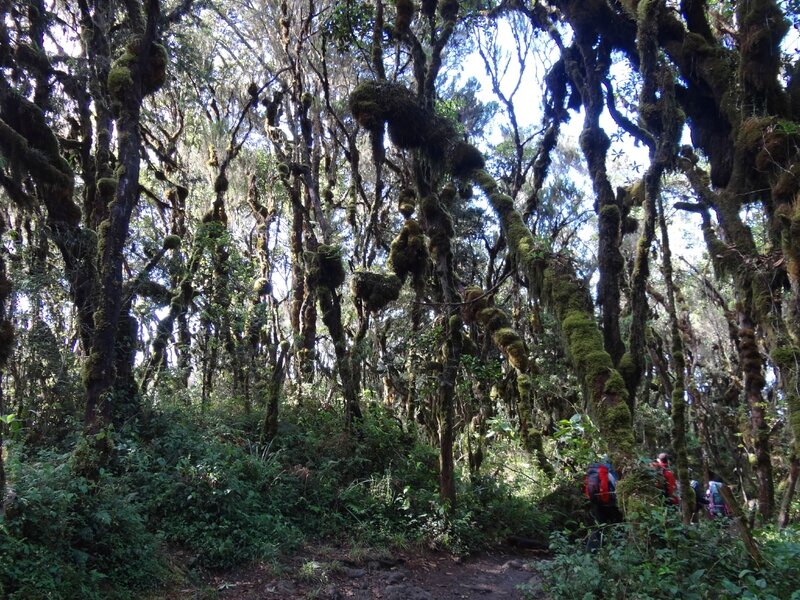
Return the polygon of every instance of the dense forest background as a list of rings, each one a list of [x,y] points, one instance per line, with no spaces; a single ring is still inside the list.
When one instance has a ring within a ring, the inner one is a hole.
[[[798,443],[800,436],[800,74],[797,3],[793,0],[557,0],[227,1],[1,0],[0,5],[0,358],[0,594],[13,598],[129,597],[187,575],[173,565],[178,551],[188,567],[216,569],[284,556],[309,539],[387,546],[422,542],[462,554],[519,534],[552,543],[555,558],[539,567],[554,598],[638,588],[649,598],[695,590],[698,597],[796,597]],[[599,552],[584,554],[581,484],[586,464],[607,454],[622,477],[617,493],[626,518]],[[664,508],[647,465],[661,451],[671,452],[682,489],[715,473],[731,487],[736,526],[692,519],[694,496],[683,493],[679,510]]]

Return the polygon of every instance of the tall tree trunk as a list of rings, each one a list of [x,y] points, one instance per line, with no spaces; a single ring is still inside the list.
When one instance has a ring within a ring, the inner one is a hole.
[[[770,432],[766,416],[766,406],[762,392],[765,382],[763,371],[763,360],[756,344],[755,327],[748,311],[742,306],[739,313],[739,351],[741,364],[744,371],[744,388],[746,399],[750,412],[750,431],[756,456],[756,471],[759,485],[758,498],[759,512],[764,522],[770,522],[774,509],[774,492],[769,438]]]
[[[443,368],[439,377],[434,410],[437,421],[439,441],[439,461],[440,465],[439,486],[440,500],[451,508],[455,508],[456,496],[453,450],[454,446],[454,434],[453,430],[455,389],[462,351],[462,324],[458,308],[461,298],[456,289],[453,268],[453,258],[451,240],[453,229],[451,218],[445,209],[439,196],[431,190],[422,161],[416,159],[417,185],[422,203],[422,226],[430,240],[430,251],[434,266],[434,271],[444,302],[442,313],[444,324]],[[455,194],[455,189],[446,192]]]
[[[7,309],[12,289],[11,282],[7,276],[4,247],[0,243],[0,417],[5,417],[5,411],[3,381],[4,370],[13,348],[14,334],[13,327]],[[4,507],[6,478],[4,465],[3,434],[5,424],[0,421],[0,517],[4,512]],[[5,233],[6,224],[0,219],[0,240]]]
[[[672,355],[673,371],[675,383],[671,394],[672,428],[672,442],[679,485],[682,491],[681,500],[682,521],[686,526],[690,523],[695,510],[695,496],[689,493],[691,489],[688,465],[688,455],[686,443],[686,386],[686,368],[685,351],[678,320],[672,266],[672,256],[663,204],[659,199],[658,205],[659,221],[662,242],[663,272],[667,294],[667,307],[670,321],[672,340]]]
[[[295,343],[295,373],[297,381],[301,383],[306,379],[310,381],[313,374],[313,364],[316,340],[316,333],[312,324],[315,320],[315,315],[304,309],[310,303],[312,312],[314,305],[314,298],[308,298],[305,283],[305,273],[303,255],[303,241],[304,217],[302,205],[299,200],[299,192],[294,192],[288,178],[288,172],[284,178],[284,185],[292,198],[292,222],[290,240],[292,279],[290,319],[290,324],[294,339],[300,341]]]
[[[778,520],[778,525],[780,529],[784,529],[789,525],[790,519],[791,505],[796,491],[798,476],[800,473],[800,460],[798,460],[797,454],[794,452],[790,458],[790,471],[787,483],[781,503]]]
[[[596,31],[579,26],[576,30],[575,52],[570,54],[574,59],[567,60],[566,65],[572,81],[580,90],[585,113],[583,129],[580,136],[580,145],[586,159],[595,195],[595,209],[598,215],[598,258],[599,278],[597,296],[602,316],[602,332],[605,351],[610,355],[613,365],[617,365],[626,350],[621,336],[620,317],[621,277],[624,261],[620,251],[622,211],[621,203],[615,195],[608,178],[606,161],[610,140],[600,124],[600,117],[605,107],[601,82],[608,68],[610,47],[602,44],[596,44]]]
[[[93,434],[109,423],[112,415],[117,341],[123,298],[122,274],[123,250],[127,241],[131,216],[139,198],[139,182],[141,137],[139,122],[142,102],[145,95],[154,91],[163,83],[166,76],[166,51],[156,43],[160,8],[157,0],[149,0],[146,4],[146,14],[140,14],[138,6],[128,12],[134,35],[140,36],[135,55],[125,54],[116,61],[109,72],[108,83],[109,93],[117,111],[119,177],[113,201],[108,206],[107,216],[98,227],[99,301],[93,319],[95,327],[87,356],[86,379],[87,396],[85,421],[87,433]]]
[[[278,430],[279,404],[282,387],[286,372],[286,362],[288,353],[290,346],[288,342],[281,343],[280,351],[274,365],[272,374],[269,380],[262,382],[266,387],[266,409],[262,427],[261,436],[263,441],[271,441],[276,437]]]

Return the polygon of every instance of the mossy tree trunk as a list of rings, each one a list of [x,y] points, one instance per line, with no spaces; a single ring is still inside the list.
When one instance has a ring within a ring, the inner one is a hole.
[[[337,371],[344,401],[345,423],[348,430],[354,430],[362,419],[360,403],[361,390],[357,355],[363,334],[357,334],[350,345],[343,318],[342,299],[339,290],[346,278],[340,247],[334,241],[334,232],[319,183],[325,179],[323,165],[334,164],[333,157],[327,154],[319,113],[329,107],[327,69],[324,54],[321,63],[314,66],[315,73],[320,77],[325,97],[324,105],[317,100],[318,89],[311,85],[305,72],[307,32],[311,17],[300,24],[302,30],[294,39],[288,28],[291,24],[288,19],[282,25],[281,38],[289,60],[290,83],[288,93],[277,92],[273,95],[272,106],[285,108],[287,119],[285,126],[294,134],[293,144],[286,143],[284,134],[278,131],[280,116],[276,109],[267,113],[267,130],[279,161],[278,172],[293,209],[291,241],[293,282],[292,325],[299,347],[300,362],[299,375],[309,379],[312,374],[317,343],[317,304],[323,322],[328,330],[333,345]],[[360,331],[365,332],[367,322],[362,321]],[[280,9],[285,12],[288,8],[285,4]],[[351,164],[358,164],[354,157]],[[353,174],[355,181],[360,176]]]
[[[276,436],[278,432],[279,418],[279,405],[282,388],[286,373],[286,364],[290,346],[287,341],[281,344],[279,353],[274,363],[270,378],[259,382],[265,388],[262,393],[264,394],[266,402],[266,408],[262,424],[261,435],[262,441],[272,441]]]
[[[5,368],[13,348],[14,338],[14,332],[8,310],[12,289],[11,282],[8,277],[6,267],[4,246],[0,243],[0,418],[6,417],[3,383],[3,377]],[[4,515],[5,495],[6,480],[4,464],[3,435],[5,424],[0,421],[0,516]],[[4,236],[6,229],[6,224],[0,219],[0,240]]]
[[[628,195],[632,205],[641,199],[643,206],[643,226],[636,248],[634,267],[631,276],[631,302],[630,351],[623,372],[629,393],[631,410],[634,410],[634,398],[643,373],[646,342],[646,330],[650,311],[646,291],[650,276],[649,259],[650,249],[655,235],[656,205],[660,205],[661,183],[663,173],[674,165],[678,142],[684,119],[677,105],[672,71],[659,56],[657,23],[664,6],[656,1],[641,4],[637,17],[637,50],[639,58],[639,70],[643,79],[639,95],[640,124],[635,125],[614,111],[618,124],[648,147],[650,164],[639,186],[643,198],[634,198],[640,194],[633,190]],[[674,317],[674,299],[669,281],[667,285],[670,315]],[[665,252],[669,251],[663,214],[660,218],[662,238],[667,245]],[[680,383],[685,378],[680,370]]]
[[[580,25],[575,28],[576,40],[571,52],[567,56],[566,66],[572,81],[580,91],[585,114],[583,129],[580,136],[580,145],[587,163],[595,195],[595,207],[598,217],[598,257],[599,279],[597,287],[597,302],[601,310],[602,330],[605,351],[610,355],[613,365],[617,365],[625,352],[620,323],[621,279],[624,262],[620,249],[622,230],[623,209],[611,186],[607,172],[607,153],[610,147],[610,139],[600,124],[600,117],[605,107],[601,83],[610,64],[610,46],[603,44],[595,44],[596,34],[592,25],[586,26]]]
[[[495,181],[486,171],[478,170],[473,173],[473,180],[483,191],[497,215],[520,270],[528,279],[531,293],[543,301],[559,321],[566,352],[582,383],[593,415],[614,462],[623,473],[635,467],[634,433],[624,380],[614,368],[611,356],[605,350],[601,333],[595,321],[591,298],[584,284],[578,280],[569,261],[563,257],[549,254],[538,248],[535,240],[515,209],[511,198],[500,192]]]
[[[780,507],[778,518],[778,526],[782,529],[786,528],[790,522],[791,506],[796,492],[798,477],[800,473],[800,460],[798,460],[797,454],[794,452],[790,458],[790,470]]]
[[[433,115],[437,80],[442,64],[444,50],[455,30],[459,7],[458,0],[446,0],[439,5],[438,16],[435,4],[428,4],[426,17],[432,27],[426,48],[409,27],[415,6],[407,4],[398,10],[393,29],[410,56],[416,89],[414,94],[402,87],[385,81],[382,50],[378,39],[373,40],[372,57],[380,81],[363,84],[350,94],[350,107],[357,121],[369,131],[378,181],[384,159],[384,127],[388,121],[390,138],[399,146],[413,150],[413,186],[420,201],[421,225],[428,238],[438,296],[441,300],[440,318],[443,322],[444,342],[441,351],[442,366],[436,391],[435,410],[439,435],[439,498],[452,508],[456,499],[454,463],[454,410],[455,389],[462,351],[462,325],[458,312],[461,299],[455,284],[451,239],[454,234],[451,218],[445,206],[444,195],[453,198],[456,190],[442,187],[446,171],[441,164],[451,162],[453,152],[458,146],[457,135],[451,124]]]
[[[532,418],[533,408],[531,401],[532,384],[530,373],[531,366],[523,339],[512,327],[511,320],[501,309],[489,305],[482,289],[474,287],[466,289],[464,293],[465,307],[462,313],[466,323],[477,321],[491,337],[498,348],[506,357],[511,366],[515,369],[518,399],[516,410],[519,419],[521,439],[523,447],[536,457],[540,468],[551,477],[555,473],[543,450],[541,431],[535,429]]]
[[[676,287],[673,276],[672,256],[663,204],[660,200],[658,204],[659,222],[662,245],[662,268],[667,294],[667,311],[669,316],[672,340],[671,345],[672,368],[674,379],[674,386],[671,393],[672,431],[672,443],[678,480],[681,490],[686,490],[680,497],[682,520],[686,526],[690,523],[695,510],[695,497],[690,493],[689,460],[686,439],[687,426],[686,413],[686,368],[685,351],[676,306]]]
[[[147,94],[156,90],[164,81],[166,65],[165,49],[157,44],[160,8],[156,0],[152,0],[145,5],[146,14],[140,13],[138,7],[131,7],[128,17],[133,28],[130,55],[126,54],[116,61],[109,72],[109,92],[117,114],[115,119],[118,135],[117,159],[119,175],[113,201],[109,203],[107,216],[98,227],[98,269],[99,273],[98,306],[94,315],[95,330],[89,347],[85,376],[87,390],[86,425],[88,433],[95,433],[111,421],[113,411],[116,351],[123,301],[122,270],[123,250],[127,241],[131,215],[139,199],[139,182],[141,138],[139,124],[142,101]]]
[[[601,237],[611,240],[611,217],[618,217],[606,189],[598,187],[606,144],[590,121],[600,105],[596,77],[603,77],[615,55],[624,55],[647,79],[648,59],[642,52],[644,42],[652,58],[659,52],[675,69],[676,98],[690,128],[692,142],[708,159],[708,172],[703,174],[706,190],[697,192],[702,202],[716,214],[717,223],[724,236],[724,244],[708,245],[711,257],[727,255],[729,267],[719,272],[719,277],[734,279],[737,300],[742,306],[743,332],[773,329],[776,309],[781,321],[798,313],[796,259],[800,254],[794,251],[799,230],[795,225],[795,204],[800,188],[795,172],[800,161],[797,130],[800,119],[800,72],[792,66],[788,79],[782,76],[782,43],[790,25],[776,0],[737,2],[731,15],[714,14],[714,24],[706,2],[683,2],[667,11],[661,2],[581,2],[574,0],[555,0],[548,15],[523,7],[515,7],[529,17],[533,25],[551,34],[560,48],[570,86],[582,94],[571,106],[583,105],[587,118],[581,142],[595,182],[595,192],[599,200]],[[741,364],[751,422],[750,431],[757,457],[762,514],[771,513],[769,453],[763,395],[763,365],[754,352],[746,352]],[[752,242],[752,232],[739,216],[744,205],[759,206],[767,218],[767,230],[774,247],[781,247],[786,261],[762,253]],[[558,24],[569,24],[575,33],[575,46],[566,48],[558,35]],[[793,294],[788,311],[777,297],[785,280]],[[647,95],[642,95],[637,117],[646,124],[650,118]],[[598,291],[604,307],[604,336],[613,333],[607,321],[604,279]],[[554,97],[558,97],[564,83],[556,76],[548,81]],[[613,341],[606,338],[605,350],[617,355]],[[730,33],[742,43],[730,46]],[[685,155],[694,156],[691,147]],[[792,334],[797,338],[796,322]]]
[[[744,371],[744,392],[750,412],[750,427],[756,462],[756,470],[759,486],[758,503],[760,516],[767,522],[771,520],[774,509],[774,490],[770,446],[770,428],[767,422],[766,405],[763,395],[765,380],[763,372],[763,362],[756,344],[755,327],[748,310],[744,309],[739,314],[740,337],[739,350]]]
[[[442,350],[443,367],[439,377],[434,410],[438,425],[439,443],[439,490],[440,500],[449,504],[451,509],[455,506],[456,496],[454,462],[454,413],[455,389],[462,349],[462,324],[458,309],[461,298],[456,289],[453,271],[453,257],[451,244],[452,226],[449,215],[442,205],[439,197],[429,190],[425,190],[425,183],[421,183],[422,191],[428,192],[422,199],[423,227],[430,239],[430,249],[443,303],[444,343]],[[418,176],[418,187],[421,180]]]

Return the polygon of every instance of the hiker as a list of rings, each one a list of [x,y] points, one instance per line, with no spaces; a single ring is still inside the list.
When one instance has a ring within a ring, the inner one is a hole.
[[[674,474],[670,469],[670,457],[666,452],[662,452],[658,456],[657,460],[650,465],[655,470],[656,483],[656,487],[661,490],[668,505],[678,505],[680,501],[677,489],[677,482]]]
[[[730,516],[730,510],[725,502],[721,492],[722,482],[718,480],[714,472],[709,472],[709,482],[706,494],[706,508],[711,519]]]
[[[590,464],[587,468],[584,490],[584,494],[589,502],[589,511],[593,520],[599,527],[593,530],[587,541],[587,550],[595,550],[602,545],[602,533],[601,526],[609,524],[622,522],[622,515],[617,505],[616,488],[618,477],[607,457],[602,462]]]
[[[699,522],[703,510],[709,503],[704,492],[703,491],[699,481],[693,479],[690,483],[690,486],[694,492],[695,502],[694,510],[691,521],[695,523]]]

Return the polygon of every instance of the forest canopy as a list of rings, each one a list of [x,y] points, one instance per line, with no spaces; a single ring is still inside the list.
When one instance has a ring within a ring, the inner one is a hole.
[[[414,533],[453,540],[470,527],[458,516],[482,505],[484,525],[502,513],[500,497],[527,500],[486,538],[528,528],[545,539],[581,501],[579,488],[587,464],[607,455],[621,476],[617,499],[628,517],[661,505],[648,463],[661,452],[669,452],[681,491],[716,475],[731,488],[744,564],[765,569],[770,546],[751,531],[777,533],[795,523],[800,429],[800,19],[795,0],[550,0],[247,1],[4,0],[0,5],[0,519],[11,567],[0,567],[0,590],[22,597],[108,593],[161,581],[158,544],[198,548],[197,564],[224,568],[293,547],[250,541],[247,530],[278,541],[341,532],[355,513],[391,522],[438,507],[442,518]],[[143,580],[122,577],[116,546],[124,536],[140,540]],[[348,511],[347,490],[385,475],[389,497]],[[39,511],[63,511],[82,524],[67,532],[37,525]],[[676,527],[688,527],[696,510],[694,495],[683,492]],[[49,577],[30,576],[66,547],[70,554]],[[304,521],[309,507],[341,515],[329,523]],[[227,514],[229,493],[248,499],[242,512]],[[526,491],[502,487],[520,479],[507,468],[522,470]],[[522,526],[537,505],[548,518]],[[491,478],[496,503],[479,497]],[[211,504],[181,507],[181,494]],[[138,499],[125,509],[119,499],[138,489]]]

